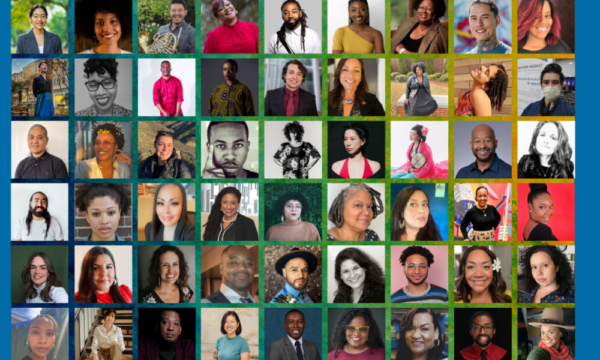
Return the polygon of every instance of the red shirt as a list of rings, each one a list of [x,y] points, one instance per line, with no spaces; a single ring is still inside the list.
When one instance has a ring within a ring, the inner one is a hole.
[[[205,54],[215,53],[218,54],[257,54],[259,42],[258,35],[258,28],[256,24],[252,23],[244,23],[238,20],[233,26],[224,24],[214,29],[208,33],[204,49]]]
[[[486,353],[486,360],[503,360],[508,351],[492,343],[485,349]],[[481,352],[484,350],[473,344],[472,345],[460,351],[460,355],[466,360],[481,360]],[[505,358],[510,359],[510,355]]]
[[[291,116],[295,115],[298,109],[299,103],[299,96],[300,92],[298,88],[294,91],[289,90],[287,87],[284,87],[284,90],[283,105],[287,115],[288,106],[289,98],[293,93],[292,103]]]
[[[132,292],[130,288],[127,287],[129,286],[124,285],[120,285],[118,289],[122,297],[125,299],[126,303],[132,303]],[[106,293],[102,294],[96,294],[97,299],[97,303],[113,303],[113,300],[109,292]],[[77,298],[78,292],[75,294],[75,298]]]
[[[153,90],[153,100],[155,106],[160,103],[163,109],[170,114],[175,114],[177,103],[184,101],[183,96],[183,91],[181,81],[177,78],[173,76],[170,76],[169,80],[165,80],[162,76],[159,80],[155,82]],[[181,116],[182,113],[181,108],[179,112],[176,116]],[[162,112],[160,116],[163,116]]]

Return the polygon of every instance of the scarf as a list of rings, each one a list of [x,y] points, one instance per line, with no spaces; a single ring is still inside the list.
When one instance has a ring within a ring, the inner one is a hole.
[[[549,347],[541,340],[540,340],[539,346],[545,350],[550,356],[551,360],[560,360],[558,359],[567,360],[574,360],[574,358],[570,355],[569,350],[569,349],[566,345],[562,339],[560,341],[560,345],[558,351],[557,349],[553,347]]]

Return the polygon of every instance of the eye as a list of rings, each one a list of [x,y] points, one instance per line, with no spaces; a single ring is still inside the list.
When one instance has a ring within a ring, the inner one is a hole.
[[[172,206],[176,207],[180,205],[179,204],[178,202],[174,202],[173,201]]]
[[[112,216],[117,212],[113,211],[109,211],[108,215],[109,214],[111,216]]]
[[[218,147],[216,148],[223,150],[221,149],[225,149],[225,145],[220,144],[215,146]]]
[[[165,204],[161,201],[158,201],[157,204],[157,206],[162,206]]]
[[[474,268],[474,266],[472,265],[470,265],[468,266],[467,267],[468,270],[473,270]]]

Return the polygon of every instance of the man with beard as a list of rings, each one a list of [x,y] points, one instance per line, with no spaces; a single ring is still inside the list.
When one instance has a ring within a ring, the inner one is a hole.
[[[316,269],[318,262],[317,257],[313,254],[307,251],[301,250],[298,248],[293,248],[291,251],[281,256],[276,262],[275,267],[277,272],[285,278],[286,282],[284,288],[277,293],[270,302],[273,303],[314,303],[305,289],[308,283],[308,276]]]
[[[247,157],[250,145],[248,127],[245,121],[211,121],[207,129],[207,157],[205,165],[202,171],[202,178],[236,178],[240,179],[247,178],[258,178],[258,173],[242,168],[245,162]]]
[[[276,342],[272,343],[269,347],[269,353],[268,360],[316,360],[321,359],[317,346],[313,343],[301,337],[303,333],[306,325],[304,315],[300,310],[294,309],[287,312],[285,319],[284,326],[288,335]]]
[[[12,241],[30,240],[37,241],[64,241],[64,236],[59,221],[55,218],[51,216],[47,210],[48,202],[47,196],[41,192],[35,192],[30,199],[30,206],[28,214],[14,223],[12,234]]]
[[[512,167],[499,158],[496,153],[496,149],[498,145],[498,140],[496,139],[494,130],[488,125],[484,124],[480,124],[473,129],[472,136],[470,144],[472,152],[476,159],[474,163],[460,169],[455,178],[463,178],[472,179],[483,178],[487,179],[508,178],[512,178]]]
[[[298,60],[290,60],[285,65],[281,74],[286,86],[268,91],[266,96],[264,105],[265,109],[265,116],[318,116],[316,104],[316,97],[311,93],[300,88],[306,78],[308,71],[306,67]]]
[[[492,340],[496,332],[495,321],[491,313],[482,310],[475,313],[470,319],[470,333],[473,339],[474,343],[468,347],[460,351],[460,359],[469,360],[510,360],[510,353],[506,350],[492,343]]]
[[[32,90],[33,94],[36,99],[35,110],[35,116],[54,116],[54,107],[51,93],[52,91],[52,83],[51,79],[47,78],[48,67],[45,62],[41,62],[38,66],[39,76],[33,79],[32,86]]]
[[[161,64],[161,78],[155,82],[153,89],[153,98],[154,104],[158,109],[160,113],[160,116],[183,116],[181,109],[181,105],[184,100],[183,95],[182,82],[176,77],[171,75],[171,66],[170,62],[165,60]]]
[[[219,290],[206,298],[202,299],[201,303],[255,303],[250,291],[251,284],[254,278],[254,261],[250,252],[246,246],[228,246],[223,251],[221,255],[220,271],[222,278],[222,282]]]
[[[420,246],[408,246],[402,253],[399,260],[404,270],[408,283],[405,287],[392,294],[391,303],[448,303],[448,293],[446,289],[436,285],[427,283],[428,272],[430,267],[434,262],[434,256],[427,248]]]
[[[165,309],[161,314],[159,320],[156,325],[157,336],[152,339],[143,339],[139,341],[138,350],[138,360],[196,360],[196,354],[194,341],[188,340],[180,337],[182,330],[180,315],[175,309]]]
[[[162,26],[158,29],[157,34],[170,33],[174,35],[178,42],[175,50],[171,45],[164,53],[169,54],[178,53],[180,54],[195,53],[195,28],[185,22],[185,18],[188,12],[184,0],[171,0],[170,9],[170,16],[173,22]]]
[[[43,125],[35,124],[29,130],[27,138],[28,147],[31,153],[28,157],[19,162],[15,172],[14,179],[64,179],[69,177],[67,168],[63,160],[51,154],[47,151],[47,146],[49,141],[47,129]]]
[[[306,23],[307,15],[296,0],[286,0],[281,7],[282,17],[284,21],[279,31],[272,35],[269,44],[269,53],[287,53],[291,54],[298,53],[322,53],[321,37],[316,31],[309,29]]]

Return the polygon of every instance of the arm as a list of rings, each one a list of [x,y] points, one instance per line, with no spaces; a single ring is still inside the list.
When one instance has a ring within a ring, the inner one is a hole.
[[[52,225],[52,229],[56,235],[55,234],[56,239],[53,240],[57,241],[63,241],[64,239],[65,238],[61,227],[60,224],[56,218],[52,218],[51,225]]]
[[[246,114],[239,114],[242,116],[254,116],[256,115],[255,110],[253,104],[253,99],[251,93],[249,89],[247,89],[247,94],[245,104]]]
[[[334,35],[333,41],[332,52],[334,54],[342,54],[343,52],[343,37],[342,32],[340,27],[339,29],[337,29]]]
[[[68,303],[68,295],[64,288],[62,287],[55,287],[52,292],[53,303]]]
[[[153,98],[154,104],[157,108],[162,116],[169,116],[166,112],[162,107],[160,99],[160,91],[161,89],[160,84],[160,80],[154,84],[153,91]]]
[[[432,168],[435,166],[432,155],[431,149],[424,141],[420,147],[420,151],[424,156],[426,161],[424,165],[418,169],[413,169],[413,172],[417,178],[428,178]]]
[[[381,103],[376,96],[374,96],[372,110],[372,114],[369,116],[385,116],[385,111]]]
[[[471,222],[471,210],[467,211],[460,225],[460,229],[464,240],[468,240],[469,239],[468,236],[467,227]]]
[[[284,163],[285,159],[284,158],[283,160],[281,155],[283,151],[285,144],[282,144],[277,151],[273,158],[274,158],[274,161],[278,166],[283,167],[284,167]]]
[[[213,350],[212,360],[218,360],[218,350],[216,349]]]
[[[374,37],[374,53],[377,54],[384,54],[385,52],[384,48],[383,39],[382,35],[380,31],[376,31],[376,33]]]
[[[218,53],[218,49],[216,47],[216,43],[213,38],[215,29],[214,29],[208,33],[205,44],[204,48],[204,52],[205,54]]]
[[[267,116],[272,116],[272,112],[270,108],[270,96],[268,91],[264,101],[264,115]]]
[[[126,351],[125,350],[125,345],[123,336],[122,332],[120,328],[117,328],[117,341],[116,339],[117,345],[121,346],[120,347],[122,352]]]
[[[191,171],[188,165],[184,160],[180,160],[179,163],[178,178],[182,178],[189,179],[193,178]]]
[[[98,329],[98,327],[97,326],[94,330],[93,338],[92,342],[91,351],[92,355],[96,355],[97,357],[97,353],[99,348],[99,341],[100,333]]]
[[[253,220],[249,218],[248,219],[249,223],[250,222],[246,232],[246,239],[237,239],[240,240],[252,240],[256,241],[259,240],[257,229],[255,224]]]
[[[250,353],[249,352],[245,352],[240,354],[240,360],[249,360],[250,356]]]
[[[178,83],[177,88],[176,103],[177,101],[176,110],[174,116],[180,116],[181,106],[182,102],[184,101],[183,94],[183,90],[181,82]]]
[[[406,85],[406,97],[405,104],[408,104],[410,97],[410,85],[414,76],[415,75],[411,75],[408,79]]]

